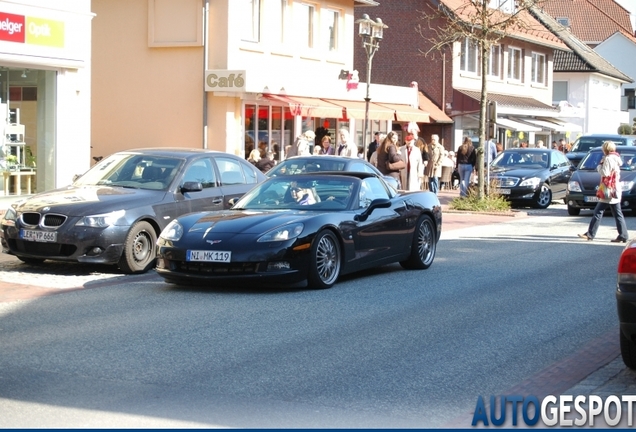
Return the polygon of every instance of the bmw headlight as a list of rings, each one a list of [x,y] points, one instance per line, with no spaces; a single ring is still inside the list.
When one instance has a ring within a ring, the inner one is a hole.
[[[125,215],[125,210],[119,210],[108,213],[96,215],[86,216],[80,219],[76,224],[76,226],[85,226],[99,228],[104,228],[116,224],[117,221]]]
[[[177,219],[173,219],[164,229],[161,233],[160,237],[166,240],[174,241],[178,241],[182,236],[184,231],[183,226],[179,223]]]
[[[633,187],[634,186],[634,182],[632,181],[621,181],[620,183],[621,191],[626,192],[626,191],[630,191]]]
[[[283,241],[295,238],[299,236],[302,233],[304,226],[302,223],[292,223],[294,224],[285,225],[277,228],[268,232],[262,236],[256,241],[260,242],[264,242]]]
[[[12,207],[9,207],[5,212],[2,219],[2,223],[5,224],[9,225],[14,226],[17,219],[17,214],[16,210]]]
[[[526,179],[522,181],[519,185],[521,187],[528,187],[537,188],[541,181],[540,178],[536,177],[531,177],[533,178]]]
[[[582,190],[578,181],[569,181],[567,187],[569,191],[574,192],[582,192]]]

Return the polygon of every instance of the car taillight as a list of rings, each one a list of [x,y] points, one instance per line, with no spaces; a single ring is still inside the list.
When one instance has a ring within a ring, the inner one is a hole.
[[[618,283],[636,283],[636,242],[632,243],[629,243],[627,247],[623,251],[619,260],[618,269]]]

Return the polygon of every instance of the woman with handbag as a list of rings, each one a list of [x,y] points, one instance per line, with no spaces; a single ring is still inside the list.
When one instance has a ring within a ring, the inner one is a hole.
[[[605,141],[602,145],[602,149],[605,156],[601,160],[597,169],[601,176],[601,181],[597,193],[599,200],[594,210],[594,214],[588,228],[587,232],[578,236],[590,241],[594,239],[603,216],[604,211],[609,207],[615,220],[618,232],[618,236],[610,242],[627,242],[629,236],[624,217],[621,208],[620,167],[622,163],[620,156],[616,151],[616,145],[611,141]]]
[[[396,179],[400,188],[402,188],[400,181],[400,170],[406,167],[400,156],[399,152],[397,148],[398,137],[395,132],[391,131],[388,134],[376,151],[377,153],[377,169],[384,175],[390,176]]]

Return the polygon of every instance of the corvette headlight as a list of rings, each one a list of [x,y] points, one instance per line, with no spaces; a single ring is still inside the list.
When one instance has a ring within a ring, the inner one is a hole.
[[[98,228],[104,228],[113,225],[121,218],[125,215],[125,210],[119,210],[109,213],[96,215],[86,216],[80,219],[76,224],[76,226],[86,226]]]
[[[173,219],[164,229],[161,233],[160,237],[166,240],[174,241],[178,241],[182,236],[184,231],[183,226],[179,223],[177,219]]]
[[[634,185],[634,182],[632,181],[621,181],[620,183],[621,191],[628,191],[632,189]]]
[[[532,178],[526,179],[521,182],[519,186],[522,187],[528,187],[537,188],[541,181],[539,177],[534,177]]]
[[[582,190],[578,181],[569,181],[567,187],[569,191],[574,192],[582,192]]]
[[[259,242],[264,242],[283,241],[295,238],[299,236],[303,230],[304,226],[302,223],[295,223],[279,227],[266,233],[257,240]]]

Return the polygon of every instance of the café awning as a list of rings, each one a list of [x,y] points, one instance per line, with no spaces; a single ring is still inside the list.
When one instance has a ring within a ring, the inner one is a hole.
[[[430,123],[430,118],[429,113],[420,109],[411,107],[410,105],[382,103],[377,103],[375,104],[394,110],[395,120],[401,122],[413,122]]]
[[[366,101],[323,99],[323,100],[340,106],[345,109],[347,119],[348,118],[365,119]],[[394,120],[395,117],[394,110],[371,102],[369,104],[369,113],[368,118],[371,120]]]
[[[263,96],[269,99],[288,104],[293,115],[301,115],[307,117],[333,118],[339,119],[344,118],[343,107],[339,105],[331,103],[321,99],[305,97],[267,94]]]
[[[545,130],[552,132],[581,132],[583,128],[579,125],[554,118],[520,118],[519,120],[541,127]]]
[[[433,122],[438,123],[453,123],[453,120],[443,111],[439,108],[430,99],[420,92],[418,95],[419,107],[422,110],[429,113],[429,115]]]

